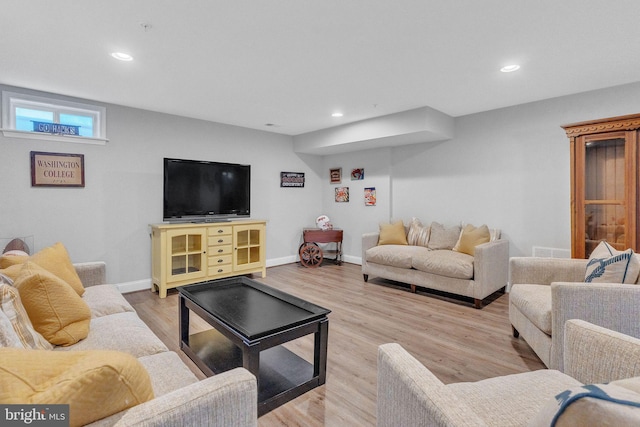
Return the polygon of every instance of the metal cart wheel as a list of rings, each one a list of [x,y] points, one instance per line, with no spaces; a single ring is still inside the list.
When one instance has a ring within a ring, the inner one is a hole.
[[[321,248],[315,243],[305,242],[300,247],[299,252],[301,264],[307,267],[315,268],[321,265],[323,260],[323,252]]]

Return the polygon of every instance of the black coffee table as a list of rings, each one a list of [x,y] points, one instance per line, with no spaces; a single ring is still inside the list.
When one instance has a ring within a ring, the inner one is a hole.
[[[326,374],[329,310],[245,277],[235,277],[179,287],[180,347],[208,377],[238,367],[244,367],[256,376],[258,383],[258,414],[262,415],[290,400],[326,382]],[[314,333],[314,360],[312,364],[285,348],[281,344]],[[190,310],[206,321],[215,329],[193,334],[189,333]]]

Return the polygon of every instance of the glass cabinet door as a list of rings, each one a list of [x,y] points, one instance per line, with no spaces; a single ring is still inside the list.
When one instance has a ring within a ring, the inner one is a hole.
[[[601,241],[606,241],[619,251],[632,246],[629,231],[630,220],[635,222],[634,216],[635,204],[629,202],[634,199],[635,178],[633,174],[635,150],[631,148],[625,131],[605,134],[587,135],[579,138],[576,153],[576,162],[578,170],[578,177],[583,177],[576,182],[576,241],[582,241],[577,250],[577,255],[586,259]]]

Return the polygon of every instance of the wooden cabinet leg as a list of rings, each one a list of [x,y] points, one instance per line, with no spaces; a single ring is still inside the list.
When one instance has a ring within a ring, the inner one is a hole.
[[[481,309],[482,307],[482,300],[480,299],[474,299],[474,307],[477,309]]]
[[[514,338],[519,338],[519,331],[512,325],[511,324],[512,329],[512,333]]]
[[[416,285],[412,284],[410,284],[410,289],[412,293],[416,293]]]

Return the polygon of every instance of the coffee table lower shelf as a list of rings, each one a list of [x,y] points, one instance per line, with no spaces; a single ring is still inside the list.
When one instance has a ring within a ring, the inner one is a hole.
[[[295,398],[320,385],[318,377],[314,377],[314,366],[283,346],[279,345],[260,352],[260,358],[258,400],[258,414],[261,415]],[[189,335],[189,344],[181,342],[182,349],[206,375],[210,376],[243,366],[243,357],[241,349],[215,329]]]

